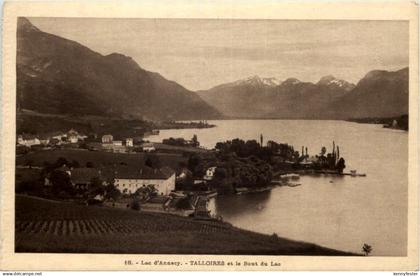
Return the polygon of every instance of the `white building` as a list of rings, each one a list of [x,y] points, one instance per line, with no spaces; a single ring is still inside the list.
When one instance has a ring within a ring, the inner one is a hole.
[[[126,147],[133,147],[133,138],[126,138]]]
[[[125,153],[127,152],[127,148],[125,146],[117,144],[111,143],[105,143],[103,144],[102,145],[102,149],[109,152],[120,153]]]
[[[156,149],[153,143],[143,143],[142,146],[142,150],[145,152],[152,152],[156,151]]]
[[[73,143],[73,144],[78,142],[78,137],[76,136],[69,136],[68,138],[68,142]]]
[[[122,146],[122,141],[120,140],[115,140],[112,142],[114,146]]]
[[[67,138],[67,133],[58,132],[56,132],[52,134],[51,133],[51,137],[50,141],[54,140],[59,142],[55,143],[57,144],[61,144],[63,140],[66,140]]]
[[[106,134],[108,135],[103,135],[102,138],[102,143],[112,143],[113,141],[113,136],[110,134]]]
[[[79,136],[77,131],[73,129],[72,129],[70,130],[69,130],[67,134],[67,138],[68,142],[73,143],[77,143],[79,139]]]
[[[115,180],[114,184],[117,189],[119,189],[121,193],[126,194],[131,194],[136,192],[139,188],[143,187],[147,187],[149,185],[153,185],[157,191],[159,195],[169,195],[171,191],[175,190],[175,171],[167,167],[159,169],[153,169],[148,167],[138,168],[121,167],[115,170]]]
[[[50,141],[50,139],[48,138],[43,137],[45,138],[40,138],[40,143],[43,145],[48,145]]]
[[[41,143],[41,142],[36,136],[30,135],[18,135],[17,142],[17,144],[25,146],[30,147],[34,145],[40,145]]]
[[[212,180],[214,176],[216,169],[216,167],[209,167],[206,171],[206,173],[204,177],[202,177],[206,180]]]

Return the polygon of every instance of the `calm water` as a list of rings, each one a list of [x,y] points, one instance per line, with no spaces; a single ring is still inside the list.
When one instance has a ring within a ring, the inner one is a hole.
[[[310,155],[317,154],[322,146],[326,146],[330,153],[333,139],[340,147],[340,153],[346,160],[346,171],[354,169],[362,173],[367,173],[367,177],[308,176],[302,177],[297,182],[303,185],[296,187],[277,187],[270,192],[249,195],[221,196],[210,203],[212,210],[234,225],[246,229],[269,234],[276,233],[280,236],[292,239],[311,242],[337,249],[359,253],[364,242],[373,246],[372,255],[406,255],[407,207],[407,188],[408,134],[403,131],[385,129],[378,125],[361,124],[339,121],[271,120],[226,120],[224,121],[208,121],[218,127],[209,129],[164,130],[157,136],[147,137],[151,141],[158,141],[170,137],[183,137],[189,139],[196,133],[202,146],[213,148],[216,142],[235,138],[259,140],[259,136],[262,132],[265,141],[272,140],[293,145],[299,151],[303,145],[307,147]]]

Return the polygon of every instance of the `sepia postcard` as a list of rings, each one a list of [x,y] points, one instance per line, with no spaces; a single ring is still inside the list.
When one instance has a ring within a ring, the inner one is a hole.
[[[3,33],[1,155],[1,237],[0,270],[259,270],[284,271],[305,270],[418,271],[418,3],[414,1],[297,2],[275,1],[208,1],[58,2],[11,1],[4,4]]]

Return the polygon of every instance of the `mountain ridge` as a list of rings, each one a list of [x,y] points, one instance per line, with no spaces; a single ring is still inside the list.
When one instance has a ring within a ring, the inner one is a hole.
[[[255,85],[244,85],[244,81],[238,81],[216,86],[207,90],[196,91],[200,96],[211,105],[217,106],[222,113],[229,117],[240,118],[319,119],[344,119],[379,116],[389,117],[408,113],[408,67],[396,71],[374,70],[370,71],[360,80],[355,84],[336,78],[332,75],[322,76],[319,81],[315,83],[302,81],[295,78],[288,78],[276,86],[267,86],[262,89]],[[383,96],[378,95],[377,89],[385,92]]]
[[[132,58],[118,53],[112,53],[108,55],[102,55],[77,42],[44,32],[32,25],[28,19],[20,17],[18,21],[17,38],[17,107],[45,113],[66,114],[76,114],[124,116],[131,116],[154,120],[212,119],[223,118],[219,111],[203,101],[198,95],[175,82],[166,79],[158,73],[148,71],[139,66]]]
[[[344,96],[340,99],[331,103],[336,108],[331,108],[330,116],[341,118],[366,118],[371,117],[382,118],[400,116],[408,113],[409,105],[409,95],[408,91],[409,77],[409,68],[405,67],[396,71],[374,70],[370,71],[359,81],[354,89],[349,94]]]

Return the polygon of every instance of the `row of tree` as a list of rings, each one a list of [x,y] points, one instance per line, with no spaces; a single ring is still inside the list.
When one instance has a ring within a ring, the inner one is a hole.
[[[202,179],[206,173],[206,170],[210,167],[216,167],[214,178],[208,184],[208,188],[216,189],[223,193],[227,193],[234,192],[236,188],[244,187],[249,188],[255,188],[264,187],[270,184],[272,179],[272,169],[269,163],[253,155],[246,157],[239,157],[234,153],[219,152],[211,158],[206,157],[206,158],[198,154],[194,154],[189,157],[187,164],[184,164],[184,168],[183,177],[178,179],[178,189],[190,189],[198,185],[192,185],[195,178],[196,179]]]
[[[221,154],[228,154],[235,153],[239,157],[243,158],[253,156],[259,157],[258,158],[267,162],[271,162],[274,155],[282,157],[284,160],[295,161],[299,158],[299,152],[295,151],[293,147],[287,144],[279,144],[275,142],[271,141],[268,142],[266,147],[263,146],[255,140],[251,140],[245,141],[238,138],[224,142],[218,142],[215,147]]]
[[[224,192],[234,191],[238,188],[251,188],[249,189],[265,187],[271,183],[272,177],[272,170],[270,165],[266,162],[254,156],[246,158],[240,158],[232,155],[228,157],[226,155],[223,161],[218,161],[214,177],[210,184],[215,188]]]

